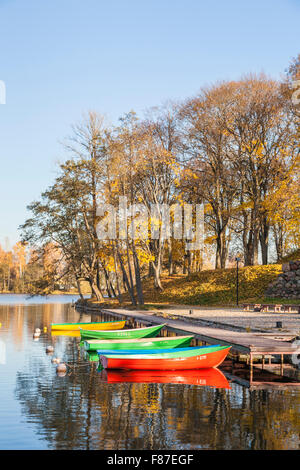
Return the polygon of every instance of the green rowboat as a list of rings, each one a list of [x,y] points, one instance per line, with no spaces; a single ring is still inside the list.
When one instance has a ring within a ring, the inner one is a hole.
[[[121,330],[84,330],[80,329],[81,339],[112,339],[121,338],[123,339],[128,338],[132,339],[153,337],[157,336],[161,330],[166,324],[160,324],[162,325],[157,325],[150,327],[133,329]]]
[[[164,352],[164,350],[158,351],[154,353],[147,353],[147,351],[142,351],[139,353],[129,354],[127,355],[121,352],[119,355],[117,351],[112,351],[112,354],[106,352],[102,355],[108,358],[119,359],[125,358],[127,357],[131,359],[160,359],[183,358],[187,358],[202,354],[207,354],[218,351],[228,349],[228,346],[222,346],[218,345],[201,346],[196,347],[182,348],[176,348],[171,351]],[[97,353],[101,356],[101,350]]]
[[[158,348],[164,349],[169,348],[176,348],[189,346],[194,336],[174,336],[172,337],[144,338],[133,340],[129,339],[111,340],[95,340],[97,339],[85,340],[83,343],[84,349],[87,351],[95,351],[98,349],[111,350],[134,349],[139,349],[144,350]]]

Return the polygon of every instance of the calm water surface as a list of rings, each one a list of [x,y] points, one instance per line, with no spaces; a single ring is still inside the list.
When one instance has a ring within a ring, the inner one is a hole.
[[[300,391],[284,390],[261,390],[253,391],[234,383],[228,383],[223,376],[212,377],[210,381],[197,380],[204,385],[169,383],[109,383],[116,375],[99,373],[95,362],[88,361],[77,337],[51,336],[50,332],[42,333],[38,341],[33,340],[33,332],[36,327],[42,328],[54,322],[90,321],[92,316],[76,312],[70,304],[76,296],[55,296],[47,298],[30,299],[17,295],[0,295],[0,449],[224,449],[300,449]],[[44,350],[49,343],[55,346],[55,357],[60,357],[71,366],[68,372],[64,377],[57,376],[55,366]],[[106,315],[102,318],[95,316],[94,321],[114,319]],[[117,381],[124,379],[117,374]]]

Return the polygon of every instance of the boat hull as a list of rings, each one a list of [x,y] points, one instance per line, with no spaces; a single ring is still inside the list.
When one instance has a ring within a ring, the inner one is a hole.
[[[180,357],[174,357],[174,353],[168,353],[164,356],[162,355],[144,355],[134,356],[134,355],[122,357],[122,356],[117,357],[105,355],[99,355],[99,363],[106,369],[118,369],[141,370],[174,370],[197,369],[218,367],[225,359],[231,347],[217,347],[209,353],[209,348],[206,352],[201,351],[197,354],[193,351],[191,357],[184,352],[182,352]]]
[[[80,331],[80,329],[85,330],[113,330],[120,329],[124,328],[125,324],[125,319],[120,321],[101,322],[79,323],[71,323],[55,324],[51,324],[51,331]]]
[[[208,350],[206,349],[212,350],[212,346],[202,346],[201,348],[197,347],[176,348],[176,351],[174,351],[174,348],[170,348],[160,349],[161,348],[153,349],[141,350],[137,349],[117,350],[113,350],[97,349],[98,355],[120,356],[129,355],[140,355],[138,356],[145,355],[153,354],[160,355],[160,357],[167,357],[169,353],[176,353],[176,357],[180,357],[181,353],[188,351],[188,352],[195,351],[204,350]],[[215,345],[215,349],[219,347],[219,345]]]
[[[156,325],[152,327],[134,329],[122,330],[110,331],[106,331],[86,330],[80,329],[81,339],[95,339],[100,338],[104,339],[129,338],[135,338],[133,339],[139,338],[154,337],[160,333],[161,329],[166,325],[162,324],[163,325]]]
[[[174,336],[174,337],[144,338],[138,339],[131,341],[130,339],[109,341],[107,340],[88,340],[84,341],[84,346],[85,350],[90,351],[95,351],[102,348],[106,350],[121,350],[125,349],[127,350],[136,349],[145,350],[157,348],[165,349],[166,348],[176,348],[181,347],[190,346],[193,336]]]
[[[218,388],[231,389],[230,385],[227,379],[221,371],[215,368],[211,368],[207,369],[201,369],[196,372],[193,370],[183,370],[179,372],[175,371],[165,371],[157,370],[159,371],[131,370],[121,370],[117,371],[113,370],[106,370],[102,369],[99,373],[101,381],[108,383],[151,383],[174,384],[182,384],[202,386],[208,386]]]

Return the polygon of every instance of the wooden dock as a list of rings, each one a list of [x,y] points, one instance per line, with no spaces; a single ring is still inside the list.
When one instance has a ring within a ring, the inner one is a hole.
[[[253,379],[253,360],[259,357],[262,361],[262,367],[267,369],[271,364],[273,356],[280,356],[280,375],[284,376],[284,355],[292,355],[296,353],[296,349],[291,341],[297,336],[291,334],[243,332],[235,331],[203,326],[194,323],[189,319],[180,320],[169,319],[162,316],[152,315],[147,314],[142,311],[134,311],[119,309],[103,310],[103,313],[124,315],[133,319],[139,320],[145,323],[156,323],[160,324],[165,323],[168,328],[179,334],[190,333],[200,340],[210,344],[215,344],[228,345],[232,346],[232,352],[247,354],[249,358],[248,362],[249,366],[249,386],[253,387],[255,383]],[[275,384],[282,386],[299,386],[300,382],[293,381],[289,382]],[[264,364],[267,357],[269,364]],[[300,353],[300,346],[298,350]]]
[[[217,342],[223,345],[231,345],[234,350],[243,353],[255,355],[271,354],[282,354],[286,355],[295,353],[295,348],[290,341],[297,335],[282,333],[268,333],[246,332],[234,331],[227,329],[216,328],[203,326],[199,326],[199,321],[196,323],[189,319],[182,320],[165,318],[162,316],[150,315],[141,311],[135,311],[120,309],[103,309],[103,313],[120,315],[130,317],[146,323],[159,324],[165,323],[167,327],[182,334],[183,332],[192,334],[206,342],[211,343]]]
[[[92,307],[88,306],[83,309],[89,313],[100,313],[131,318],[134,321],[139,321],[145,324],[160,324],[164,323],[169,329],[179,334],[191,334],[199,340],[209,344],[219,344],[228,346],[232,346],[232,352],[237,358],[241,355],[247,355],[247,361],[249,373],[249,382],[250,386],[254,386],[253,375],[254,360],[259,358],[262,361],[260,366],[266,370],[272,365],[272,359],[276,356],[280,356],[280,363],[278,366],[282,377],[284,374],[284,355],[300,355],[300,344],[297,349],[291,342],[296,338],[295,334],[280,333],[280,332],[267,333],[232,331],[234,330],[202,326],[199,320],[196,322],[187,317],[180,319],[176,319],[166,318],[150,312],[146,312],[139,310],[111,309],[102,309],[99,312],[99,307]],[[277,384],[283,386],[299,386],[300,382],[296,380],[292,380],[294,381]],[[268,364],[265,363],[267,358]]]

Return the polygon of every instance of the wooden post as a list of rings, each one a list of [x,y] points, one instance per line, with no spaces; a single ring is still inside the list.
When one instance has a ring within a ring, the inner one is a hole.
[[[250,354],[250,381],[249,379],[250,384],[250,386],[253,380],[253,359],[251,351]]]
[[[283,374],[283,354],[280,355],[281,357],[280,371],[281,377]]]
[[[263,354],[262,359],[262,371],[264,369],[265,361],[265,357]]]

